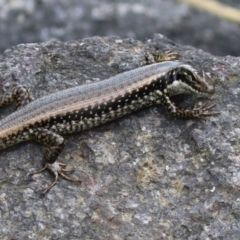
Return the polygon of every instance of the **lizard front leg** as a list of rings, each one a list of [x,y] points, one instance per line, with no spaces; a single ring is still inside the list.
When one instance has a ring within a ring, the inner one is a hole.
[[[197,107],[196,105],[191,109],[187,109],[181,108],[177,106],[173,103],[168,95],[164,92],[156,91],[159,97],[159,101],[156,102],[164,106],[170,114],[176,117],[181,118],[187,118],[189,119],[196,118],[205,120],[207,118],[205,117],[217,115],[220,113],[218,112],[208,111],[211,110],[214,106],[214,104],[210,105],[211,106],[206,106],[206,104],[204,104],[201,106]]]

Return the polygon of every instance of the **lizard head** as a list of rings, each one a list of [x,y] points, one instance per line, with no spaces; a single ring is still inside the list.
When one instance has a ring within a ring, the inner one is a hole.
[[[214,85],[214,81],[210,73],[206,73],[204,72],[200,75],[194,68],[189,65],[185,64],[183,64],[169,74],[173,75],[172,76],[171,78],[172,80],[171,84],[168,84],[167,89],[167,91],[170,96],[182,94],[195,94],[199,97],[204,97],[214,93],[215,90]]]

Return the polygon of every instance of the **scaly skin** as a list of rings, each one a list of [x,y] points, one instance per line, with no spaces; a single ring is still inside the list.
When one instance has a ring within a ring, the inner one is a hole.
[[[17,101],[17,111],[0,121],[0,149],[4,149],[20,142],[33,139],[47,146],[43,159],[43,168],[33,173],[34,174],[41,172],[46,169],[52,171],[55,176],[55,181],[43,192],[45,193],[53,186],[57,183],[59,175],[70,181],[79,181],[81,180],[69,178],[64,174],[72,170],[65,170],[65,165],[56,161],[64,145],[64,138],[60,135],[86,130],[131,113],[145,107],[159,104],[166,108],[173,116],[184,118],[197,118],[202,119],[219,113],[210,111],[213,105],[206,107],[205,105],[191,109],[183,109],[178,107],[171,101],[170,97],[174,95],[183,94],[193,94],[197,96],[207,96],[215,92],[213,85],[209,83],[209,76],[205,74],[202,78],[193,67],[189,65],[176,61],[171,61],[177,58],[177,54],[169,52],[163,56],[153,55],[153,61],[165,61],[145,66],[126,72],[117,75],[102,81],[72,88],[46,96],[31,102],[31,96],[25,87],[21,86],[14,88],[12,92],[7,93],[0,98],[0,106],[4,106],[14,101]]]

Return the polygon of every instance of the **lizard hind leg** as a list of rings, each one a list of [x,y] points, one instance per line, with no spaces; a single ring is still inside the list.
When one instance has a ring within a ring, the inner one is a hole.
[[[44,190],[43,194],[47,193],[53,186],[57,184],[59,176],[65,179],[66,180],[73,182],[82,182],[78,179],[68,177],[64,174],[68,173],[73,172],[73,169],[66,169],[66,164],[56,161],[60,153],[64,146],[64,138],[61,136],[49,130],[40,128],[35,128],[31,130],[30,131],[30,132],[34,139],[35,140],[47,146],[43,159],[43,168],[40,169],[30,174],[31,175],[39,174],[40,173],[46,170],[50,170],[53,174],[55,178],[52,184]]]
[[[23,107],[29,103],[33,100],[33,98],[31,94],[25,86],[22,86],[20,85],[13,88],[13,90],[6,93],[2,96],[0,98],[0,106],[3,107],[8,105],[15,101],[16,103],[16,110],[17,110]]]

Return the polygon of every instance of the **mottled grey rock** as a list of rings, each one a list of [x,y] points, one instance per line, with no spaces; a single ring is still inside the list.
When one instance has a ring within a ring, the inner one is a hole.
[[[51,40],[59,40],[64,41],[93,36],[119,36],[122,38],[131,38],[142,40],[150,37],[155,33],[161,33],[178,43],[183,44],[191,45],[216,55],[227,55],[240,56],[239,42],[240,34],[240,26],[228,22],[218,17],[174,0],[123,0],[119,1],[113,0],[51,0],[2,0],[0,3],[0,18],[1,22],[0,33],[1,38],[0,47],[1,52],[10,47],[22,43],[41,42]],[[235,3],[237,8],[239,3]]]
[[[73,184],[62,179],[45,197],[40,192],[53,181],[53,176],[47,172],[30,178],[28,174],[41,166],[41,159],[43,155],[43,146],[32,142],[19,144],[1,152],[0,157],[0,239],[133,239],[240,239],[240,117],[239,58],[227,57],[215,57],[208,53],[189,47],[178,45],[158,34],[145,43],[136,40],[113,37],[103,38],[97,37],[62,43],[57,41],[19,45],[7,50],[0,57],[0,77],[2,93],[17,84],[24,84],[31,89],[35,98],[70,87],[104,79],[123,71],[138,67],[140,62],[144,60],[145,51],[162,51],[169,49],[179,52],[181,61],[191,64],[199,70],[210,72],[217,78],[215,98],[207,100],[209,104],[216,103],[215,109],[221,113],[217,116],[211,117],[206,121],[174,119],[161,106],[145,109],[97,128],[77,134],[66,136],[66,146],[59,159],[75,169],[74,176],[81,178],[83,184]],[[14,110],[11,106],[0,110],[2,118]],[[191,105],[192,98],[177,98],[176,100]]]

